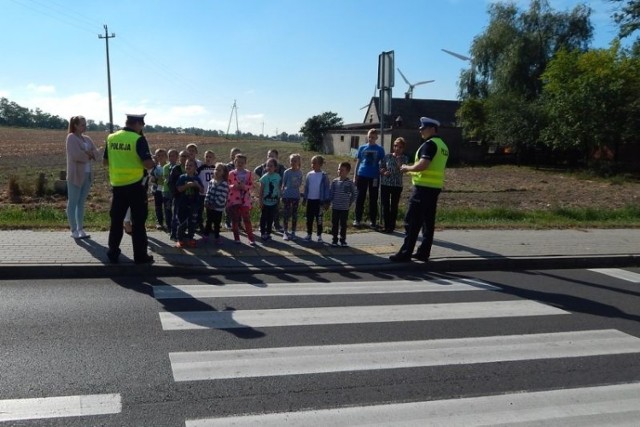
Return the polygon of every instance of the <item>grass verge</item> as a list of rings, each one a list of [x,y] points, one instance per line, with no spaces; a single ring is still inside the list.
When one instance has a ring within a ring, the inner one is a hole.
[[[547,229],[570,228],[640,228],[640,206],[630,205],[621,209],[567,208],[557,208],[549,210],[522,211],[506,208],[472,209],[438,209],[437,225],[440,228],[479,229]],[[25,208],[21,205],[0,205],[0,229],[49,229],[62,230],[67,228],[67,221],[64,209],[43,205]],[[107,230],[110,222],[108,211],[86,211],[85,228],[97,230]],[[305,226],[304,208],[300,207],[298,219],[298,229],[302,230]],[[259,223],[259,209],[252,209],[252,222],[256,228]],[[325,213],[324,222],[325,228],[330,227],[330,211]],[[148,223],[151,228],[154,224],[152,218],[153,214],[150,210]],[[403,217],[404,211],[398,216]],[[351,215],[353,221],[353,209]]]

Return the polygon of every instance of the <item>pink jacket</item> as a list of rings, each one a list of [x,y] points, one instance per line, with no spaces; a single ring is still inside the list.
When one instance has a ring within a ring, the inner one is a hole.
[[[227,202],[227,207],[239,205],[250,208],[252,207],[251,196],[253,184],[251,171],[245,169],[246,180],[245,181],[245,190],[240,190],[236,184],[238,184],[237,169],[235,169],[229,172],[229,196]]]
[[[82,186],[85,178],[85,166],[92,161],[87,153],[89,152],[93,153],[94,160],[98,158],[98,150],[92,140],[87,136],[83,135],[80,137],[72,133],[68,133],[66,140],[67,179],[67,181],[77,186]],[[89,143],[89,150],[85,150],[85,141]]]

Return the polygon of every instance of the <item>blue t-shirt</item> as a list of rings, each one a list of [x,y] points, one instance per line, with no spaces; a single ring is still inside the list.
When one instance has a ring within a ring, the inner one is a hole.
[[[302,171],[300,169],[296,170],[289,168],[284,172],[282,186],[282,195],[283,199],[300,199],[300,188],[302,183],[303,175]]]
[[[359,147],[357,154],[358,163],[357,176],[360,176],[370,178],[379,178],[380,174],[380,163],[385,156],[385,152],[384,148],[377,144],[372,145],[370,144],[366,144]]]
[[[265,173],[259,180],[262,185],[262,192],[261,196],[264,205],[269,206],[273,206],[277,204],[279,200],[280,196],[280,188],[281,178],[278,173]]]

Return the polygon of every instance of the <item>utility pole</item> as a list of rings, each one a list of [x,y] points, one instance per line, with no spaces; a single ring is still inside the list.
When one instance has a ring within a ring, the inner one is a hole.
[[[227,138],[229,138],[229,132],[234,113],[235,111],[236,125],[236,136],[239,136],[239,128],[238,123],[237,106],[236,101],[234,98],[234,102],[231,111],[229,122],[227,129]]]
[[[109,35],[107,25],[104,25],[105,35],[98,35],[99,39],[105,39],[106,45],[107,74],[108,82],[108,91],[109,113],[109,119],[110,133],[114,132],[113,122],[112,101],[110,71],[109,48],[109,44],[108,40],[111,38],[115,38],[115,32]]]

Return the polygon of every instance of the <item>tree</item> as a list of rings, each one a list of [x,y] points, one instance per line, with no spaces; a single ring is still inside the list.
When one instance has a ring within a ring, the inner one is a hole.
[[[637,97],[640,92],[640,58],[628,56],[621,50],[619,41],[615,40],[609,49],[599,49],[586,52],[562,51],[552,60],[543,76],[545,85],[543,98],[544,108],[548,115],[549,125],[542,134],[547,144],[555,148],[568,149],[578,149],[586,162],[595,149],[610,148],[617,155],[619,144],[638,142],[637,136],[640,132],[640,102]]]
[[[343,126],[343,119],[337,116],[337,114],[332,112],[325,112],[323,113],[309,118],[301,128],[300,132],[306,139],[305,148],[312,151],[320,151],[322,146],[324,135],[327,130]]]
[[[490,21],[485,31],[474,39],[471,50],[472,58],[470,69],[462,72],[459,84],[459,92],[463,103],[458,115],[466,134],[502,144],[510,144],[519,147],[536,145],[542,122],[537,101],[542,93],[543,84],[541,77],[551,59],[561,49],[585,51],[592,36],[592,27],[589,20],[591,10],[587,6],[579,5],[569,12],[558,12],[551,9],[547,0],[531,0],[528,11],[520,12],[514,3],[494,3],[489,6]]]
[[[616,23],[620,26],[619,33],[619,38],[624,38],[629,36],[637,30],[640,29],[640,0],[609,0],[614,3],[625,3],[620,10],[612,15]]]

